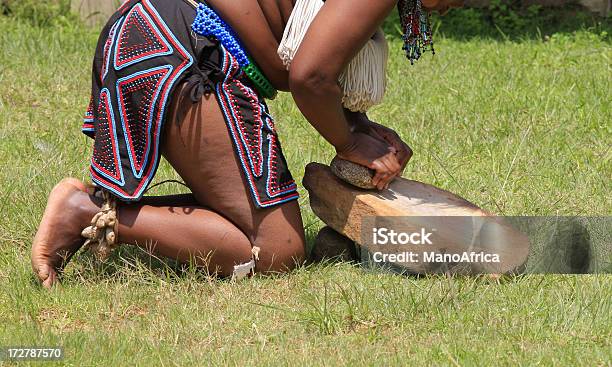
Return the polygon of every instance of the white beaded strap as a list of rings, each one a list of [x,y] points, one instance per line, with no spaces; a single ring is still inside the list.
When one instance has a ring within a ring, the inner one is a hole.
[[[386,72],[388,57],[388,46],[382,29],[379,29],[373,38],[369,40],[359,53],[357,54],[340,76],[339,83],[343,90],[343,96],[342,103],[344,107],[354,112],[365,112],[373,106],[382,103],[385,94],[387,82],[386,76]]]
[[[283,37],[281,41],[277,52],[283,63],[288,70],[291,63],[310,25],[325,2],[318,0],[297,0],[291,14],[285,27]]]
[[[364,47],[349,64],[339,78],[339,82],[343,92],[342,102],[344,107],[355,112],[366,112],[369,108],[382,102],[386,88],[386,70],[388,58],[388,46],[383,32],[380,28],[374,37],[368,41]],[[312,22],[324,3],[322,0],[297,0],[287,24],[277,52],[283,63],[288,70],[297,51]]]

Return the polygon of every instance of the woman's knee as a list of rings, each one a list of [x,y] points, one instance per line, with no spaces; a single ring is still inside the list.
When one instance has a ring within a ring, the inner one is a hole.
[[[298,203],[294,201],[276,208],[261,221],[258,226],[257,232],[252,241],[254,245],[260,247],[259,260],[257,267],[258,272],[286,272],[292,270],[304,261],[305,255],[305,241],[304,232]]]
[[[271,273],[288,272],[294,269],[298,266],[303,263],[305,256],[305,243],[302,237],[296,236],[280,239],[275,239],[276,243],[262,243],[260,247],[259,260],[257,263],[257,271],[263,273]]]
[[[234,266],[246,263],[252,260],[251,244],[243,233],[241,233],[236,227],[230,231],[227,231],[219,240],[219,250],[211,252],[211,262],[216,269],[212,270],[223,276],[231,276],[234,270]]]

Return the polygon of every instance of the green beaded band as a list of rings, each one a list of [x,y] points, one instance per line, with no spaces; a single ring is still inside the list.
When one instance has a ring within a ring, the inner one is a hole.
[[[277,96],[277,91],[271,83],[251,58],[252,57],[248,57],[250,63],[242,68],[243,71],[249,78],[253,83],[258,92],[266,99],[273,99]]]

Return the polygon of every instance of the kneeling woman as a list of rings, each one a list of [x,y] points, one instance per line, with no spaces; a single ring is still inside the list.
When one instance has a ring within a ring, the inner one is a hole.
[[[82,130],[95,140],[90,170],[95,190],[76,179],[64,179],[52,191],[32,248],[32,268],[45,287],[53,286],[66,262],[85,243],[105,255],[117,242],[147,247],[159,255],[185,262],[193,262],[222,277],[240,277],[253,272],[286,272],[304,259],[304,235],[295,183],[285,161],[278,138],[264,98],[272,98],[277,90],[289,91],[307,120],[334,147],[339,157],[375,169],[374,185],[383,190],[395,176],[400,175],[412,152],[393,131],[368,120],[365,114],[343,108],[344,95],[338,81],[345,68],[370,39],[396,4],[397,0],[329,0],[316,6],[318,12],[290,56],[290,65],[278,56],[279,45],[303,15],[293,9],[302,6],[302,13],[314,0],[207,0],[205,4],[189,0],[128,0],[117,10],[101,33],[94,60],[92,97]],[[154,176],[162,154],[183,179],[193,194],[156,197],[142,196]],[[409,58],[419,58],[419,45],[428,44],[428,34],[419,30],[421,0],[399,0]],[[443,10],[451,4],[446,0],[425,0],[425,8]]]

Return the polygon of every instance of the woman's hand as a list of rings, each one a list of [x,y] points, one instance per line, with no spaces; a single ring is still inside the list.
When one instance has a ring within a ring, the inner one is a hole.
[[[341,73],[377,30],[397,4],[397,0],[327,0],[321,8],[311,24],[291,64],[289,72],[289,85],[294,101],[304,116],[323,138],[336,148],[341,157],[377,170],[375,181],[381,189],[385,187],[399,168],[385,167],[397,159],[392,154],[389,159],[383,157],[389,153],[388,144],[364,134],[356,136],[351,131],[342,106],[343,94],[338,82]]]
[[[371,183],[380,190],[388,188],[390,182],[401,173],[402,167],[399,162],[396,149],[384,141],[371,135],[360,132],[352,133],[352,139],[351,143],[341,151],[337,151],[338,157],[361,165],[370,168],[376,172]]]
[[[360,115],[351,116],[352,127],[352,131],[367,134],[375,138],[382,140],[394,148],[397,156],[397,159],[401,167],[399,174],[400,177],[413,154],[412,150],[394,130],[370,120],[363,114],[358,114]]]

